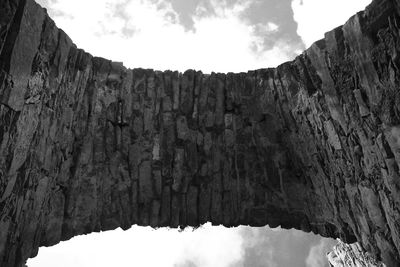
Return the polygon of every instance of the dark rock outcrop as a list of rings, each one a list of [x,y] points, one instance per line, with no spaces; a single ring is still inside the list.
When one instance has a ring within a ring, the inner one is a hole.
[[[28,257],[36,256],[39,246],[49,246],[77,235],[120,227],[127,230],[132,224],[173,227],[196,226],[209,221],[227,226],[243,225],[294,228],[328,237],[339,237],[346,242],[358,242],[368,251],[391,267],[400,265],[399,167],[400,163],[400,2],[393,0],[375,0],[366,10],[355,15],[342,27],[336,28],[294,60],[273,69],[262,69],[245,73],[205,74],[191,70],[184,73],[125,68],[122,64],[95,57],[77,48],[63,31],[57,28],[45,11],[32,0],[0,0],[0,266],[21,266]]]

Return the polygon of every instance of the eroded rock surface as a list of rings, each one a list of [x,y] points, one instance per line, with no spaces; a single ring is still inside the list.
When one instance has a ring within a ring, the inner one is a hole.
[[[331,267],[387,267],[382,263],[377,261],[370,255],[364,251],[358,243],[350,244],[346,244],[340,241],[327,256]]]
[[[126,69],[122,64],[93,56],[76,47],[64,32],[56,27],[45,11],[32,0],[0,0],[0,266],[20,266],[30,257],[36,256],[39,246],[49,246],[77,235],[120,227],[127,230],[132,224],[173,227],[196,226],[209,221],[227,226],[245,225],[295,228],[329,237],[339,237],[346,242],[359,242],[361,246],[390,267],[400,265],[400,219],[399,212],[400,120],[399,1],[375,0],[366,10],[355,15],[343,26],[330,32],[293,61],[285,63],[274,69],[262,69],[245,73],[207,74],[191,70],[182,73],[144,69]]]

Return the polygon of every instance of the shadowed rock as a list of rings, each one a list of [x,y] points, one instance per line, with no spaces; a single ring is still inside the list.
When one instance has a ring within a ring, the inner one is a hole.
[[[227,226],[243,225],[294,228],[328,237],[340,238],[347,243],[358,241],[362,247],[388,266],[399,266],[400,238],[399,194],[400,138],[399,50],[400,44],[399,1],[375,0],[366,10],[355,15],[344,26],[336,28],[294,60],[275,68],[255,70],[246,73],[208,74],[190,70],[183,73],[140,69],[127,69],[121,64],[93,56],[76,47],[33,0],[0,0],[0,266],[22,266],[27,258],[35,256],[40,246],[49,246],[77,235],[120,227],[127,230],[132,224],[176,227],[197,226],[209,221]]]

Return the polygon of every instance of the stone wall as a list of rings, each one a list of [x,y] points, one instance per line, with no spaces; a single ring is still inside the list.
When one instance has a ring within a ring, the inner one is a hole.
[[[330,32],[293,61],[285,63],[274,69],[261,69],[245,73],[209,74],[189,70],[184,73],[125,68],[122,64],[93,56],[76,47],[67,35],[55,26],[44,10],[32,0],[0,0],[0,266],[22,266],[27,258],[35,256],[40,246],[49,246],[77,235],[120,227],[127,230],[132,224],[176,227],[197,226],[208,221],[227,226],[243,225],[294,228],[328,237],[339,237],[346,242],[359,241],[363,247],[391,267],[400,265],[399,167],[400,163],[400,95],[398,90],[400,74],[399,1],[375,0],[366,10],[352,17],[345,25]]]

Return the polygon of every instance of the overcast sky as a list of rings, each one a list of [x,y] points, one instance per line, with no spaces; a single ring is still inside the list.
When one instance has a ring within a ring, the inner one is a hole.
[[[370,0],[163,0],[37,0],[45,7],[58,26],[64,30],[79,47],[94,55],[121,62],[127,67],[133,68],[138,67],[162,70],[170,69],[183,71],[190,68],[210,72],[237,72],[266,67],[274,67],[283,62],[292,59],[315,41],[322,38],[325,32],[344,23],[349,17],[369,4]],[[77,237],[50,248],[41,248],[37,257],[28,261],[28,267],[103,267],[107,266],[174,267],[315,267],[328,266],[325,255],[335,241],[292,230],[241,227],[229,229],[207,225],[194,231],[188,229],[182,232],[168,229],[155,230],[135,226],[124,232],[120,229],[113,231]]]

